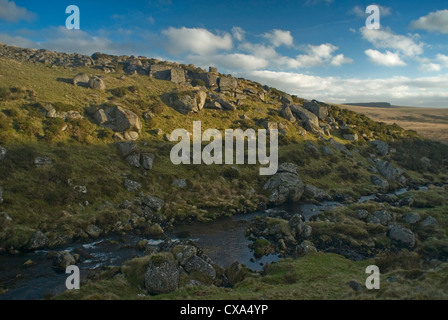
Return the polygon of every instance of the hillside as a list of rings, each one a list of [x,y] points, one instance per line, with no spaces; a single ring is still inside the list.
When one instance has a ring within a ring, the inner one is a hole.
[[[180,223],[202,223],[228,216],[274,208],[291,203],[337,201],[348,206],[328,212],[313,221],[307,222],[307,235],[293,223],[293,217],[272,216],[251,230],[255,248],[261,256],[271,251],[281,252],[286,256],[306,256],[301,260],[288,260],[269,269],[262,285],[278,285],[277,298],[302,276],[288,270],[305,263],[322,263],[322,259],[348,268],[338,281],[347,282],[354,277],[360,282],[364,274],[356,275],[353,268],[378,258],[388,271],[432,268],[431,260],[446,262],[448,249],[446,184],[448,177],[448,151],[446,147],[396,125],[377,122],[364,115],[318,101],[308,101],[248,80],[221,74],[212,66],[208,71],[196,67],[141,57],[115,56],[97,53],[91,57],[0,46],[0,253],[12,255],[44,248],[56,249],[74,242],[91,241],[112,233],[141,235],[148,239],[166,238],[166,233]],[[170,151],[177,142],[169,141],[171,132],[180,127],[192,132],[193,121],[202,121],[202,130],[214,128],[223,133],[225,129],[279,129],[279,171],[271,177],[259,176],[259,165],[174,165],[170,159]],[[101,297],[102,286],[119,286],[111,298],[129,298],[141,293],[143,269],[151,263],[172,261],[183,247],[171,247],[165,252],[130,261],[120,269],[125,278],[112,278],[107,272],[100,282],[80,293],[67,293],[67,298]],[[363,195],[382,194],[404,187],[411,187],[403,196],[360,204],[356,201]],[[244,268],[233,284],[244,281],[239,290],[251,292],[259,279]],[[412,243],[403,243],[391,236],[390,221],[412,233]],[[430,217],[437,222],[428,228],[402,220],[411,211],[419,214],[423,220]],[[239,291],[226,292],[218,283],[218,288],[208,288],[211,297],[241,297]],[[403,271],[400,286],[387,297],[407,290],[413,278]],[[345,290],[330,291],[328,298],[353,297],[352,289],[344,284]],[[171,298],[195,298],[195,287],[173,292]],[[318,254],[307,256],[303,251],[304,241],[311,242]],[[426,289],[429,296],[434,278],[418,279]],[[405,265],[397,262],[403,257],[422,262]],[[386,221],[379,220],[376,213],[388,211]],[[416,191],[420,185],[430,186],[427,193]],[[216,268],[216,273],[230,277],[229,271]],[[363,256],[363,262],[354,262],[354,256]],[[324,278],[319,286],[324,287],[329,278]],[[439,294],[446,298],[446,286]],[[298,298],[295,290],[288,298]],[[199,278],[205,284],[217,283]],[[264,231],[273,229],[270,238]]]

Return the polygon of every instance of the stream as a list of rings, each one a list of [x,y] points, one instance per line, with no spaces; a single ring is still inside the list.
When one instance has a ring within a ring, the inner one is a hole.
[[[166,233],[169,238],[176,239],[182,234],[195,241],[202,250],[218,265],[225,268],[237,261],[256,271],[262,270],[264,265],[277,261],[281,258],[276,254],[265,256],[259,259],[255,259],[252,250],[247,246],[252,242],[245,237],[245,231],[256,216],[263,217],[268,215],[271,210],[285,210],[293,214],[298,213],[302,214],[307,222],[310,217],[317,215],[321,212],[333,209],[344,204],[333,201],[324,201],[320,205],[312,204],[293,204],[282,206],[278,208],[220,219],[209,223],[177,226],[173,231]],[[47,295],[61,294],[65,289],[65,281],[68,275],[56,272],[52,265],[53,261],[45,256],[50,252],[44,249],[32,252],[15,255],[0,255],[0,288],[8,288],[7,292],[0,296],[0,300],[34,300],[43,299]],[[51,251],[66,251],[70,253],[82,252],[82,255],[89,257],[81,260],[78,264],[81,274],[81,280],[86,279],[89,270],[106,266],[119,266],[126,261],[144,254],[141,250],[136,250],[136,244],[144,238],[133,234],[129,234],[125,236],[110,235],[89,243],[74,243],[67,247],[53,248]],[[375,195],[361,197],[357,202],[363,202],[375,199]],[[388,195],[399,195],[409,190],[403,188]],[[162,241],[148,240],[149,244],[156,245]],[[29,264],[24,265],[28,261],[33,261]],[[424,190],[427,187],[419,187]]]

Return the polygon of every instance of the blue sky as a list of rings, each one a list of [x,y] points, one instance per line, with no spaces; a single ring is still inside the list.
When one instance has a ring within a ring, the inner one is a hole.
[[[398,105],[433,107],[448,107],[448,1],[394,1],[324,0],[244,1],[240,0],[212,1],[143,0],[113,1],[90,1],[78,0],[62,1],[0,0],[0,42],[25,47],[91,54],[97,51],[114,54],[139,55],[207,67],[211,65],[218,67],[220,72],[228,73],[270,85],[305,98],[339,103],[385,101]],[[81,30],[66,30],[65,21],[68,16],[65,12],[67,5],[77,5],[81,13]],[[373,4],[380,6],[381,27],[378,31],[366,29],[366,7]]]

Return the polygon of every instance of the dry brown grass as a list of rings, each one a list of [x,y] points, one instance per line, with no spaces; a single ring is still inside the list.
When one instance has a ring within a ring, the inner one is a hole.
[[[372,107],[344,106],[342,107],[365,115],[376,121],[380,121],[389,124],[395,123],[408,130],[414,130],[424,137],[448,144],[448,109],[444,108],[426,108],[404,107],[380,108]]]

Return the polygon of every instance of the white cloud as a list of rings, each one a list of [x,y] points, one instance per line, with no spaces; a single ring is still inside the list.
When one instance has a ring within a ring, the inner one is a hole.
[[[303,55],[299,55],[296,57],[297,65],[296,67],[303,67],[305,68],[321,66],[328,64],[335,66],[339,66],[346,63],[352,63],[353,60],[345,57],[342,53],[336,56],[332,56],[334,51],[338,50],[338,47],[328,43],[325,44],[317,45],[318,46],[310,45],[306,46],[304,50],[307,54]]]
[[[371,43],[377,48],[392,49],[397,50],[401,52],[405,55],[409,57],[414,57],[420,55],[424,52],[423,48],[425,44],[421,42],[417,43],[411,36],[398,35],[394,33],[389,29],[382,29],[378,30],[372,29],[370,30],[364,27],[360,30],[364,39],[365,39]]]
[[[205,29],[199,28],[188,28],[184,27],[180,28],[175,28],[171,27],[161,32],[167,38],[166,49],[170,54],[179,54],[189,52],[206,55],[222,50],[229,50],[233,48],[232,37],[227,33],[220,35],[216,35]]]
[[[0,0],[0,20],[4,20],[10,22],[17,22],[23,20],[30,22],[36,18],[36,15],[32,12],[28,11],[26,8],[20,7],[17,6],[14,1],[2,0]]]
[[[448,107],[448,93],[445,88],[448,87],[448,74],[431,77],[410,78],[401,76],[383,79],[366,79],[350,78],[346,79],[338,77],[321,77],[296,73],[267,71],[265,70],[249,71],[244,76],[255,81],[283,90],[292,94],[296,94],[304,98],[337,103],[383,101],[387,101],[397,105],[403,105],[429,107]]]
[[[425,72],[437,72],[441,70],[441,66],[440,64],[432,63],[423,63],[419,68],[420,71]]]
[[[437,54],[437,59],[436,57],[437,61],[438,61],[444,65],[444,67],[447,67],[448,69],[448,56],[441,54]]]
[[[241,42],[242,41],[244,40],[245,36],[245,31],[240,27],[233,27],[232,30],[232,34],[234,38]]]
[[[389,67],[402,66],[406,66],[406,63],[403,61],[401,59],[397,53],[393,53],[389,51],[385,53],[381,53],[380,51],[379,51],[371,49],[365,51],[365,54],[369,57],[372,62],[378,65],[381,65]]]
[[[275,29],[270,32],[264,34],[263,36],[270,41],[270,42],[274,47],[278,47],[282,45],[288,46],[292,46],[294,41],[290,31],[281,30],[277,29]]]
[[[26,38],[19,36],[12,36],[5,34],[0,34],[0,43],[2,43],[23,48],[34,48],[32,49],[38,48],[38,45],[34,42]]]
[[[342,54],[340,54],[332,58],[331,63],[331,65],[336,66],[340,66],[344,64],[353,63],[353,59],[349,58],[347,58]]]
[[[417,20],[413,21],[411,24],[411,28],[425,30],[429,32],[439,32],[444,34],[448,34],[448,9],[444,9],[446,10],[441,10],[429,13],[428,15],[421,17]]]

